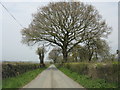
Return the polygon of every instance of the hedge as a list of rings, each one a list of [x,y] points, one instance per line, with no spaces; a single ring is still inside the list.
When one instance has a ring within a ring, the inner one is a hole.
[[[76,72],[82,75],[87,75],[92,78],[94,79],[98,78],[103,79],[109,82],[113,82],[117,83],[119,81],[118,78],[119,77],[118,74],[118,72],[120,76],[120,71],[118,69],[118,63],[111,63],[107,64],[103,63],[92,63],[94,64],[90,63],[67,63],[63,65],[65,66],[63,67],[65,67],[71,70],[72,71]]]
[[[15,77],[16,76],[24,73],[31,70],[35,70],[35,69],[39,68],[39,64],[2,64],[2,77],[3,79],[11,77]]]

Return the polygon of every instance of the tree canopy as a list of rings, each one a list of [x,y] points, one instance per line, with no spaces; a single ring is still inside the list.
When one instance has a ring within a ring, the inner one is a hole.
[[[106,22],[102,18],[102,17],[99,13],[95,8],[94,6],[82,3],[83,2],[59,2],[55,3],[51,3],[46,6],[42,7],[38,9],[37,13],[33,14],[33,19],[31,23],[28,28],[24,28],[22,31],[22,35],[23,37],[22,42],[29,45],[34,45],[35,43],[39,43],[43,42],[48,44],[55,45],[59,46],[62,50],[64,60],[67,61],[67,58],[68,54],[76,45],[81,44],[87,41],[88,40],[99,39],[107,37],[107,35],[111,32],[111,28],[107,26]]]

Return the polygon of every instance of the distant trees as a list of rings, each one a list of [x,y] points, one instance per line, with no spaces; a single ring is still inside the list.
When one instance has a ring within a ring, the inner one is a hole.
[[[81,59],[80,58],[79,54],[83,56],[81,57],[85,57],[84,56],[82,53],[84,52],[80,51],[79,53],[79,49],[83,48],[79,45],[77,45],[70,51],[69,55],[71,58],[69,59],[73,59],[70,61],[77,62]],[[81,53],[82,54],[80,54],[80,53]]]
[[[39,55],[40,65],[40,67],[44,67],[45,66],[44,62],[44,58],[45,54],[46,51],[44,46],[41,47],[40,47],[36,50],[36,54]]]
[[[98,38],[97,39],[87,40],[85,43],[85,47],[88,51],[88,59],[90,62],[93,56],[96,58],[97,61],[98,57],[102,57],[100,58],[105,57],[109,55],[109,50],[110,50],[108,45],[106,41]]]
[[[82,62],[83,61],[89,61],[89,62],[94,59],[96,61],[100,59],[101,57],[102,60],[106,58],[110,57],[109,49],[110,51],[110,49],[106,41],[101,39],[102,40],[98,39],[96,40],[87,41],[83,44],[85,45],[80,46],[80,45],[75,46],[71,51],[70,54],[72,58],[70,59],[74,59],[72,61],[78,62],[78,61]]]
[[[88,61],[89,57],[89,53],[88,49],[84,46],[82,46],[76,50],[78,50],[78,57],[81,59],[79,60],[80,62],[84,61]]]
[[[54,63],[59,62],[58,60],[59,60],[61,53],[61,49],[59,48],[53,48],[49,54],[49,59],[52,59]]]
[[[83,43],[87,42],[88,54],[90,55],[89,60],[90,61],[92,57],[93,53],[93,51],[91,51],[96,49],[91,46],[92,40],[95,40],[107,37],[110,32],[111,32],[111,28],[107,26],[106,22],[102,19],[101,15],[99,15],[98,11],[91,5],[86,4],[79,2],[58,2],[56,3],[51,3],[46,6],[43,7],[38,9],[37,13],[33,15],[33,20],[29,26],[28,28],[24,28],[22,31],[22,42],[29,45],[33,45],[36,43],[44,42],[50,45],[56,45],[60,47],[62,51],[64,62],[67,62],[68,60],[68,54],[73,48],[79,44],[83,44]],[[96,41],[92,42],[95,43],[95,42]]]

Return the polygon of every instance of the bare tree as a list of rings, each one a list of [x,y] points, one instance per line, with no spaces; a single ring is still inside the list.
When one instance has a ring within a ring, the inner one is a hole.
[[[32,45],[36,43],[43,42],[50,44],[59,46],[62,50],[63,58],[66,63],[67,61],[68,53],[77,45],[82,43],[87,40],[90,39],[98,37],[101,38],[105,37],[111,32],[111,28],[107,26],[105,20],[102,19],[101,15],[99,15],[98,11],[91,5],[86,4],[79,2],[59,2],[55,3],[51,3],[46,6],[43,7],[38,9],[37,13],[33,15],[33,20],[29,26],[28,28],[24,28],[22,31],[23,40],[22,38],[23,43],[30,45],[32,44]]]
[[[80,61],[91,61],[92,59],[96,61],[100,58],[103,60],[106,58],[108,58],[110,54],[109,49],[110,51],[110,48],[105,40],[99,39],[90,39],[92,40],[87,40],[83,43],[85,44],[81,46],[80,45],[76,45],[70,53],[71,53],[73,60],[73,61],[77,61],[75,62]]]
[[[36,52],[39,56],[40,63],[40,67],[44,67],[45,66],[44,61],[44,56],[46,51],[44,47],[44,44],[43,46],[38,48],[36,51]]]
[[[59,57],[61,54],[61,49],[59,48],[53,48],[49,54],[49,58],[53,60],[55,64],[57,62],[59,61],[57,61]]]
[[[85,43],[85,48],[86,48],[88,52],[87,51],[88,55],[88,60],[91,61],[93,56],[95,56],[96,60],[98,59],[98,56],[103,58],[107,56],[109,56],[109,51],[110,49],[106,41],[102,39],[96,38],[94,39],[86,40]]]

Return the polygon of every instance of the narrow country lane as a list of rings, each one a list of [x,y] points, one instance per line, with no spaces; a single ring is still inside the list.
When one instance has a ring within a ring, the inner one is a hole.
[[[52,65],[47,69],[45,70],[40,74],[33,80],[29,83],[22,88],[84,88],[82,86],[77,83],[73,80],[71,79],[59,70],[53,65]]]

